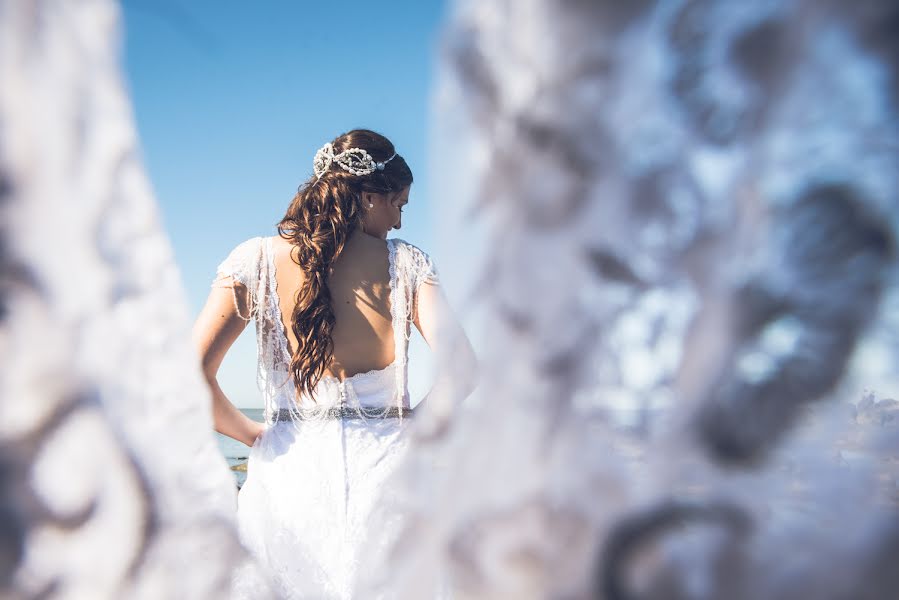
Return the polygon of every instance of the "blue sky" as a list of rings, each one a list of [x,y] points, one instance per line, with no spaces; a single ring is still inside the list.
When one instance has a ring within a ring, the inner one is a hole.
[[[429,205],[427,158],[430,95],[440,27],[447,6],[442,1],[342,2],[240,2],[232,0],[123,0],[125,73],[133,103],[144,159],[183,278],[192,316],[197,314],[205,301],[217,264],[241,241],[257,235],[271,235],[298,186],[311,173],[312,158],[317,148],[345,130],[367,126],[390,137],[413,170],[415,179],[401,230],[391,233],[431,251],[434,232]],[[250,325],[226,357],[218,380],[237,406],[260,406],[255,384],[255,346]],[[428,360],[423,342],[417,337],[410,347],[410,390],[414,401],[427,391]]]

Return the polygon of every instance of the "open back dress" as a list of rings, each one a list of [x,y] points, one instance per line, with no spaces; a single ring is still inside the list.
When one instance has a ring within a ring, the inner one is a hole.
[[[258,350],[257,382],[263,398],[266,429],[250,449],[245,482],[238,495],[238,525],[240,538],[282,598],[352,598],[356,569],[366,533],[367,517],[380,496],[382,485],[404,453],[411,410],[408,390],[407,353],[413,313],[421,284],[439,282],[434,263],[424,251],[402,239],[388,238],[389,300],[395,348],[395,359],[387,367],[356,374],[343,380],[327,375],[315,387],[315,401],[304,394],[298,404],[289,365],[291,360],[277,293],[272,238],[256,237],[239,244],[219,266],[214,286],[237,281],[247,287],[249,313],[241,316],[255,321]],[[235,598],[258,598],[261,583],[239,570],[232,580]]]

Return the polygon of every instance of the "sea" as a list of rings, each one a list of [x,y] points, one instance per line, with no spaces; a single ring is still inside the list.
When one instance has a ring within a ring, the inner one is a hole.
[[[238,488],[241,488],[246,478],[246,464],[250,447],[229,437],[216,432],[215,435],[219,445],[220,450],[231,468]],[[259,408],[246,408],[244,409],[239,409],[243,414],[256,421],[263,422],[263,409]]]

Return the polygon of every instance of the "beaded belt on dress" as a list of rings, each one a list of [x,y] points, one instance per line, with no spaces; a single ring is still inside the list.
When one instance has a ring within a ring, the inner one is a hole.
[[[321,408],[302,409],[297,411],[281,408],[273,414],[273,421],[288,421],[298,419],[304,420],[309,419],[317,420],[322,419],[390,418],[409,417],[413,416],[413,408],[393,406],[383,407],[375,407],[338,405]]]

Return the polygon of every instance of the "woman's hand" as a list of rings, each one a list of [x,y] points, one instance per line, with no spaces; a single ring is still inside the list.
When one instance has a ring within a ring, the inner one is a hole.
[[[253,439],[249,445],[254,446],[266,430],[266,426],[261,423],[257,423],[257,427],[254,426],[255,434]]]

